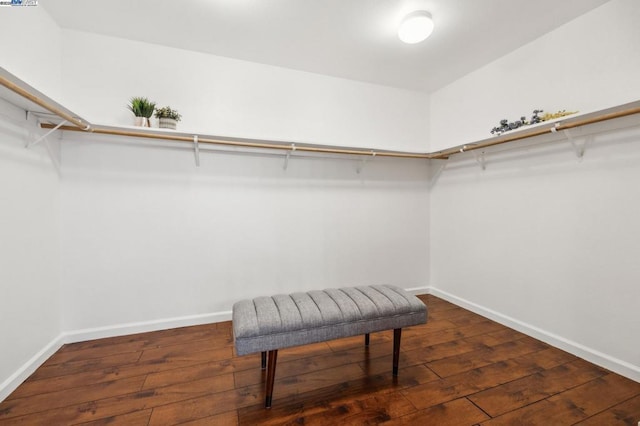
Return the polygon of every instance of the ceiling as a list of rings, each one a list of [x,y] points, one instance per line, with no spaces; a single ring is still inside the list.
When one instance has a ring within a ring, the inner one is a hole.
[[[316,73],[407,89],[431,92],[527,43],[609,0],[302,0],[41,0],[41,4],[62,28],[80,30]],[[407,13],[420,9],[430,11],[435,22],[435,29],[431,37],[421,43],[410,45],[400,42],[397,36],[397,25]]]

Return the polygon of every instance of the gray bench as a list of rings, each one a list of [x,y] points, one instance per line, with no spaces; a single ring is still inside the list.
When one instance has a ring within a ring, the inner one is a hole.
[[[258,297],[252,300],[244,300],[234,304],[232,316],[235,346],[238,355],[261,352],[263,370],[267,367],[267,352],[269,353],[268,360],[265,407],[271,407],[278,349],[364,334],[365,338],[365,345],[369,345],[369,333],[394,329],[393,364],[393,375],[397,377],[401,334],[401,328],[426,323],[427,317],[427,308],[419,299],[402,289],[389,285],[376,286],[350,287],[267,297]]]

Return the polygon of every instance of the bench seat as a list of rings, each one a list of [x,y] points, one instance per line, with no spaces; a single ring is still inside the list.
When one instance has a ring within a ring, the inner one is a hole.
[[[303,292],[244,300],[234,304],[232,316],[235,346],[238,355],[261,352],[263,356],[263,369],[265,365],[266,352],[269,352],[269,366],[267,382],[267,408],[271,405],[271,394],[277,353],[279,349],[363,334],[368,345],[368,333],[394,329],[394,360],[393,373],[397,376],[397,355],[399,355],[400,334],[401,328],[425,323],[427,319],[427,308],[419,299],[402,289],[389,285],[375,285],[373,286],[349,287],[317,291]]]

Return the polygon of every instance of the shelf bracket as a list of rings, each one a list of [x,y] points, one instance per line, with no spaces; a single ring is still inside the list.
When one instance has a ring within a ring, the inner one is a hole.
[[[67,122],[68,121],[64,120],[51,129],[46,133],[42,135],[35,140],[27,143],[26,148],[31,148],[39,143],[46,138],[51,134],[67,123]]]
[[[198,135],[194,135],[193,139],[194,141],[194,147],[195,163],[197,167],[200,167],[200,153],[199,148]]]
[[[285,158],[284,164],[283,166],[283,170],[287,170],[290,157],[291,157],[291,153],[295,151],[296,149],[295,144],[292,143],[291,145],[291,149],[287,151]]]
[[[474,150],[474,156],[477,163],[481,166],[482,170],[486,170],[486,161],[485,152],[483,151],[479,154],[477,154]]]
[[[430,188],[433,188],[438,180],[441,174],[445,168],[448,162],[448,159],[430,159],[429,164]]]
[[[585,153],[586,141],[581,144],[577,143],[576,142],[568,129],[562,130],[562,131],[567,140],[570,142],[573,148],[576,155],[579,159],[582,159]],[[556,122],[554,126],[550,129],[552,133],[557,133],[560,122]]]
[[[582,158],[584,156],[586,145],[586,141],[581,144],[577,143],[576,142],[568,129],[564,129],[563,132],[569,142],[571,143],[578,158]]]
[[[374,158],[376,156],[376,152],[372,151],[371,151],[370,155],[372,156],[370,157],[368,156],[363,158],[360,162],[356,170],[357,174],[360,174],[364,168],[364,165],[365,167],[367,161]]]

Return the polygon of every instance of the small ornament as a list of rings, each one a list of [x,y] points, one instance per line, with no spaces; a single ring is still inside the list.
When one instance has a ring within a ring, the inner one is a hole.
[[[568,112],[564,110],[552,114],[550,113],[546,113],[540,117],[540,113],[544,111],[541,109],[535,109],[531,118],[528,122],[525,116],[521,116],[519,120],[511,122],[507,119],[500,119],[499,126],[493,127],[490,133],[499,135],[505,132],[519,128],[523,126],[535,124],[569,115],[576,113],[578,111]]]
[[[542,121],[546,121],[558,118],[577,113],[578,111],[567,112],[566,110],[562,110],[555,113],[545,113],[542,118]]]

